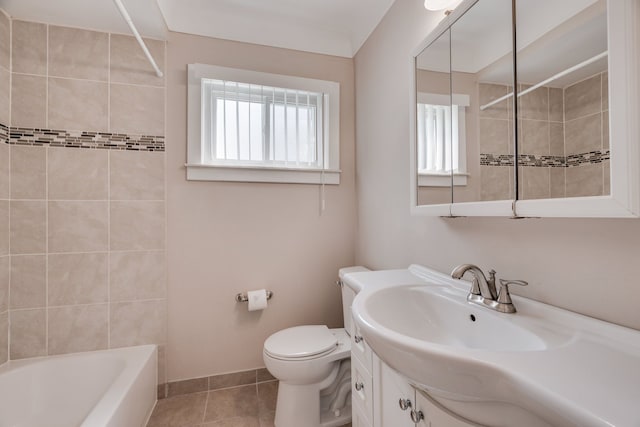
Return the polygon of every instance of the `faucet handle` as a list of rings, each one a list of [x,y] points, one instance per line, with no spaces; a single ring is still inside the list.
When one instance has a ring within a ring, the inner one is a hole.
[[[528,282],[521,280],[517,280],[499,279],[501,286],[498,295],[498,303],[508,304],[512,304],[511,296],[510,295],[508,285],[528,286]]]

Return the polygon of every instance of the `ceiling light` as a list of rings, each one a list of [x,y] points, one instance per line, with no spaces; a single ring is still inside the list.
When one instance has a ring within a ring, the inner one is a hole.
[[[459,1],[457,0],[425,0],[424,2],[424,6],[427,10],[436,11],[446,9]]]

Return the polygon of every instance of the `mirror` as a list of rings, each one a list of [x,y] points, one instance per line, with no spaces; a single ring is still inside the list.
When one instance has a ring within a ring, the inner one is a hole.
[[[610,195],[609,172],[607,6],[605,0],[575,0],[563,2],[544,0],[547,5],[541,5],[539,0],[518,0],[516,4],[518,97],[518,175],[519,179],[518,198],[522,200]],[[542,10],[553,10],[552,14],[541,15]]]
[[[416,93],[416,139],[417,205],[444,204],[452,203],[452,190],[455,177],[452,173],[454,167],[453,160],[453,138],[458,136],[452,127],[452,109],[450,60],[450,31],[446,30],[417,56],[415,65]]]
[[[640,62],[636,59],[640,46],[640,4],[635,0],[464,0],[423,42],[411,59],[415,86],[412,91],[411,142],[412,214],[448,216],[640,217],[640,127],[637,119],[640,115]],[[427,112],[420,102],[444,108],[442,129]],[[432,178],[438,175],[443,179],[438,186]],[[438,161],[441,169],[429,170]]]
[[[515,196],[513,149],[513,129],[509,121],[513,116],[512,90],[513,86],[513,51],[511,0],[482,0],[476,4],[451,26],[451,49],[452,87],[453,97],[466,99],[465,109],[466,125],[460,132],[460,154],[466,158],[467,184],[454,188],[453,203],[505,200],[513,200]]]

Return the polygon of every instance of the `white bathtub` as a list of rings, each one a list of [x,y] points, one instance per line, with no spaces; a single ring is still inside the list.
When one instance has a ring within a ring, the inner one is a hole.
[[[12,361],[0,367],[0,427],[143,427],[155,404],[157,393],[157,352],[155,344],[143,346]]]

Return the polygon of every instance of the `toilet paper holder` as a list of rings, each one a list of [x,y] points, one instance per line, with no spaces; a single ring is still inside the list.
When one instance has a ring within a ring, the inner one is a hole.
[[[242,293],[238,293],[235,297],[235,300],[238,302],[248,302],[248,297],[247,295]],[[274,292],[267,290],[266,293],[267,300],[270,300],[272,297]]]

